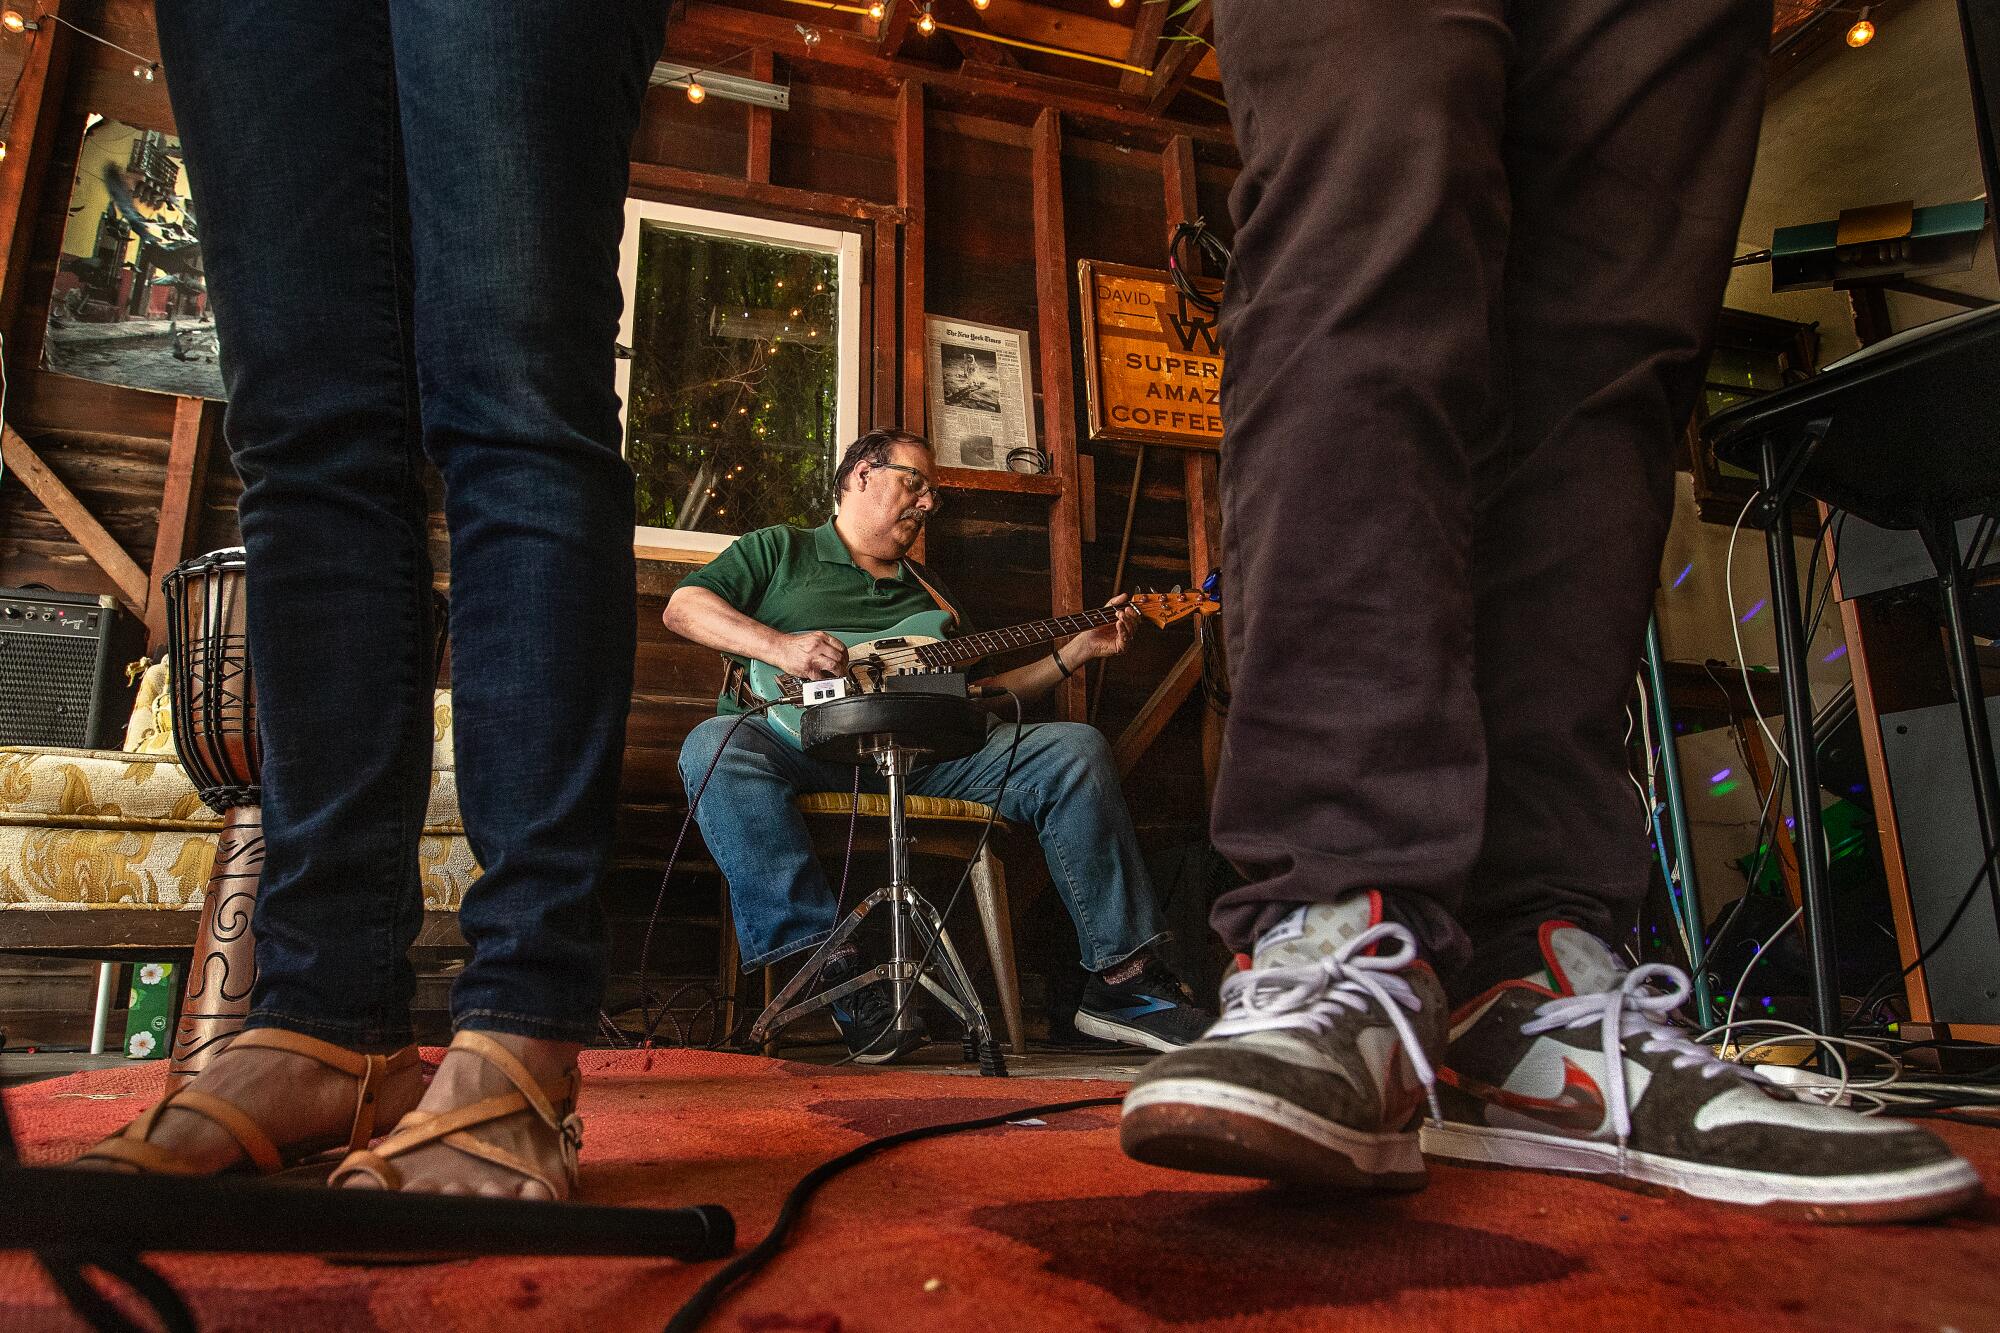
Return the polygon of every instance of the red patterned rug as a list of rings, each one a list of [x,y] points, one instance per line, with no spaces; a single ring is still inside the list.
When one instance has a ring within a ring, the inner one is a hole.
[[[1771,1329],[1971,1330],[2000,1328],[2000,1209],[1990,1195],[1972,1215],[1938,1225],[1834,1228],[1770,1221],[1716,1205],[1654,1199],[1583,1181],[1435,1166],[1426,1192],[1398,1199],[1288,1199],[1246,1184],[1144,1168],[1117,1153],[1114,1106],[894,1148],[831,1182],[808,1209],[790,1247],[762,1274],[723,1303],[708,1326],[729,1333],[869,1333],[874,1330],[1268,1331],[1310,1329]],[[585,1055],[585,1194],[593,1202],[666,1205],[719,1201],[734,1210],[745,1245],[764,1234],[785,1191],[811,1166],[873,1135],[1112,1091],[1115,1085],[828,1068],[706,1052]],[[441,1330],[656,1330],[714,1266],[626,1260],[493,1259],[409,1267],[338,1266],[317,1260],[180,1257],[156,1262],[189,1299],[204,1331]],[[155,1063],[33,1084],[7,1095],[29,1161],[60,1162],[131,1117],[158,1093],[164,1069]],[[24,1333],[77,1327],[26,1255],[0,1252],[0,1328]],[[1942,1131],[1993,1180],[2000,1179],[2000,1132],[1946,1125]],[[105,1226],[144,1234],[146,1218],[105,1218]]]

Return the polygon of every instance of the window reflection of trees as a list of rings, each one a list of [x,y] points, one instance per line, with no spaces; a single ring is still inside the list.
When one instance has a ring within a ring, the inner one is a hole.
[[[834,255],[697,233],[649,222],[641,236],[629,396],[627,453],[638,478],[638,521],[642,526],[736,533],[773,523],[817,524],[830,507],[838,388],[838,267]]]

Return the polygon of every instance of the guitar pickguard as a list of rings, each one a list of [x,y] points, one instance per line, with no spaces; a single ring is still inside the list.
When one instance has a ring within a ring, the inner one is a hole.
[[[855,688],[864,693],[880,692],[889,676],[924,669],[912,650],[939,640],[914,636],[894,636],[849,646],[849,677]]]
[[[910,653],[913,649],[941,641],[935,638],[915,636],[895,636],[850,645],[848,679],[851,688],[858,693],[876,693],[883,691],[887,677],[925,669]],[[796,704],[801,698],[801,682],[788,674],[778,676],[777,681],[785,701]]]

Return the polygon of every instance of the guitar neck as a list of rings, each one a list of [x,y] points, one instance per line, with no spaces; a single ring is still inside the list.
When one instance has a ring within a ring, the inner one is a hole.
[[[1101,608],[1078,614],[1031,622],[999,630],[984,632],[923,646],[917,652],[927,668],[939,669],[970,662],[989,655],[1056,640],[1113,622],[1119,614],[1118,608]]]

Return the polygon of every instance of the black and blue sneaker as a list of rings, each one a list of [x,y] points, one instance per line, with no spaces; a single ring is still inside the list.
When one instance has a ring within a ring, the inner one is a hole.
[[[1197,1040],[1215,1020],[1215,1015],[1199,1007],[1185,984],[1155,958],[1148,957],[1139,974],[1119,984],[1111,984],[1098,974],[1090,975],[1073,1021],[1078,1032],[1089,1036],[1135,1045],[1161,1052],[1175,1051]]]
[[[921,1015],[911,1005],[907,1025],[898,1031],[894,1026],[896,1015],[892,986],[883,980],[859,989],[828,1006],[855,1063],[880,1064],[897,1060],[928,1043],[928,1030]],[[828,962],[821,974],[821,986],[827,990],[867,971],[871,967],[851,948]]]

